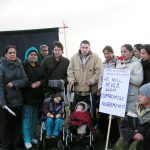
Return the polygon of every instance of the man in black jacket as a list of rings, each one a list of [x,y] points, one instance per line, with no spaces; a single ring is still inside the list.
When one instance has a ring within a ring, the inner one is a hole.
[[[56,41],[54,42],[53,43],[53,47],[52,45],[53,53],[53,54],[44,58],[42,62],[41,61],[41,65],[43,69],[45,72],[47,78],[45,80],[45,87],[46,91],[44,92],[47,92],[51,94],[56,92],[58,92],[52,89],[49,89],[48,81],[51,80],[59,80],[64,84],[66,85],[67,81],[67,69],[69,64],[69,60],[66,58],[62,56],[63,52],[63,46],[60,41]],[[49,94],[47,95],[46,93],[46,98]]]

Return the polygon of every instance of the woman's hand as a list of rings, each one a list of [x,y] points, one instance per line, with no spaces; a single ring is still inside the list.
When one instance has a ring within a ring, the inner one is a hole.
[[[13,83],[11,82],[10,82],[6,85],[8,88],[12,88],[13,87]]]

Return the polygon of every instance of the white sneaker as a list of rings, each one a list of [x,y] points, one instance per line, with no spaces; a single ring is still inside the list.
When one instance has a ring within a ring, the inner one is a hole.
[[[38,143],[37,139],[33,139],[32,138],[31,143],[36,145]]]
[[[28,149],[32,148],[32,144],[30,142],[26,142],[25,144],[25,148]]]

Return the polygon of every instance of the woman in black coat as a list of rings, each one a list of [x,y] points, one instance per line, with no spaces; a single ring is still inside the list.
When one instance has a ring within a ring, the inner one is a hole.
[[[27,82],[28,79],[26,75],[20,60],[16,57],[16,47],[12,45],[8,45],[4,50],[4,55],[5,56],[0,59],[0,139],[2,146],[2,148],[6,150],[11,149],[17,149],[18,144],[20,137],[21,129],[22,113],[23,99],[21,91],[21,88],[25,86]],[[15,112],[16,116],[14,116],[5,109],[4,110],[4,106],[8,106],[11,110]]]

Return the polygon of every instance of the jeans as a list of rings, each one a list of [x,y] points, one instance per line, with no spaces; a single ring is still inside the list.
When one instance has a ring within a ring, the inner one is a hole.
[[[37,121],[38,107],[39,106],[29,105],[24,105],[23,111],[23,115],[22,126],[23,136],[24,142],[29,142],[33,139],[35,138],[35,130]]]
[[[45,122],[46,124],[46,135],[49,136],[53,135],[54,136],[58,136],[59,134],[59,132],[61,128],[64,121],[62,120],[64,119],[58,118],[54,119],[52,118],[48,118],[48,120],[47,118]]]

